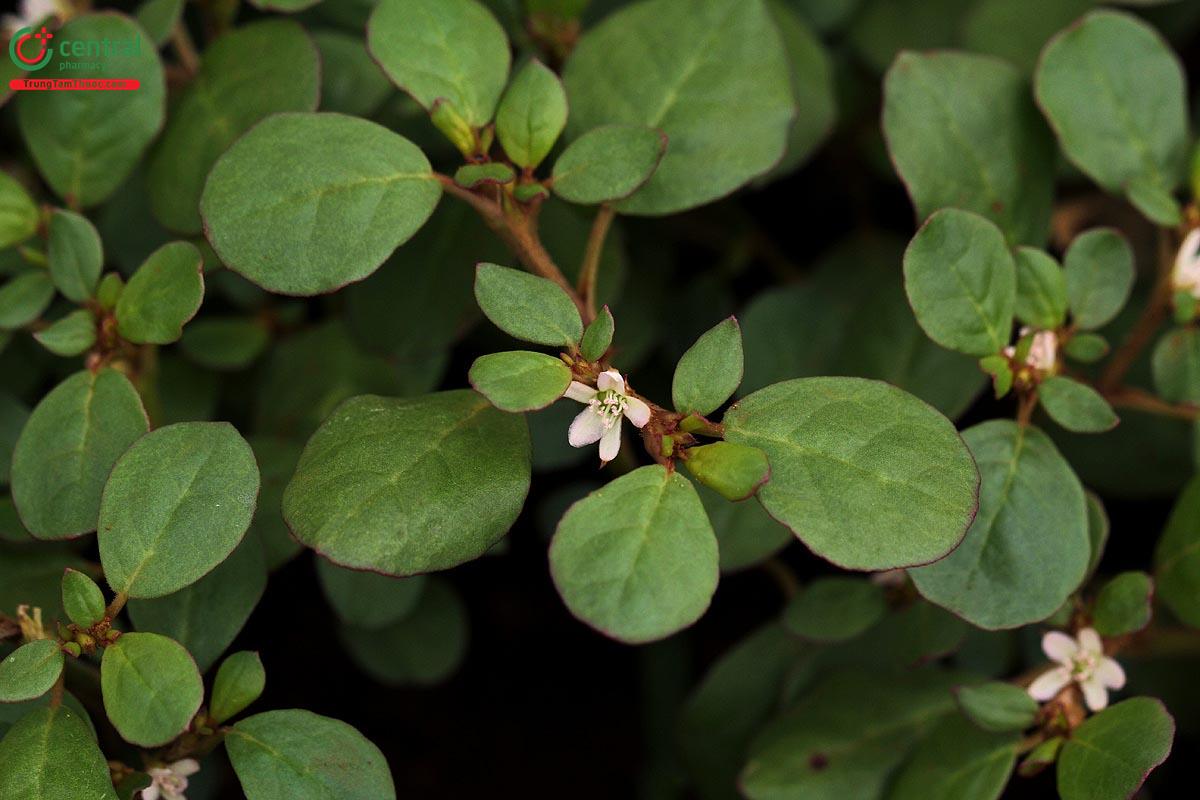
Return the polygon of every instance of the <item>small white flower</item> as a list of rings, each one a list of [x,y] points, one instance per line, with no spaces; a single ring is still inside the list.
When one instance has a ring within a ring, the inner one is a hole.
[[[1100,636],[1093,628],[1081,629],[1075,638],[1058,631],[1048,632],[1043,638],[1042,645],[1045,655],[1060,665],[1038,676],[1028,688],[1028,692],[1035,700],[1044,701],[1051,699],[1069,683],[1074,682],[1080,686],[1089,709],[1095,712],[1105,709],[1108,702],[1108,691],[1122,688],[1125,683],[1125,674],[1117,661],[1104,655]]]
[[[596,388],[573,380],[563,396],[588,405],[571,424],[568,437],[570,445],[577,448],[600,442],[599,452],[602,463],[606,463],[614,459],[619,451],[621,440],[620,422],[623,415],[637,428],[645,427],[652,413],[645,402],[627,394],[622,376],[615,370],[608,370],[598,375]]]
[[[184,793],[188,786],[188,777],[199,771],[201,765],[194,759],[189,758],[180,760],[163,767],[153,767],[147,770],[153,781],[151,785],[141,791],[141,800],[186,800]]]
[[[1186,237],[1177,254],[1172,275],[1172,282],[1175,290],[1187,292],[1194,297],[1200,298],[1200,228],[1192,230]]]
[[[57,0],[22,0],[17,14],[4,14],[2,20],[2,24],[6,33],[10,35],[20,29],[37,25],[52,16],[58,17],[60,13]]]
[[[1042,372],[1053,372],[1055,368],[1058,343],[1058,337],[1054,331],[1045,330],[1034,333],[1030,348],[1025,361],[1026,365]],[[1015,357],[1016,347],[1011,345],[1004,348],[1004,354],[1010,358]],[[1023,327],[1018,335],[1022,338],[1029,334],[1032,329],[1028,327]]]

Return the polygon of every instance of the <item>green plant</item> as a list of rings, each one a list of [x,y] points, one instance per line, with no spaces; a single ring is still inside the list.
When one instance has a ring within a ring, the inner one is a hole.
[[[236,3],[151,0],[130,16],[60,7],[59,41],[144,40],[145,46],[100,61],[91,76],[139,79],[135,92],[18,92],[8,106],[25,149],[0,177],[0,340],[0,464],[0,653],[0,799],[177,798],[226,756],[249,800],[396,797],[384,755],[352,726],[302,709],[246,712],[270,682],[257,652],[228,650],[265,590],[268,573],[311,548],[321,588],[341,623],[335,633],[284,620],[315,641],[337,643],[377,682],[425,685],[445,679],[463,659],[468,633],[463,600],[439,573],[496,552],[526,506],[535,476],[579,463],[579,449],[597,445],[602,478],[557,494],[548,570],[565,607],[582,622],[627,645],[660,641],[693,625],[709,608],[722,573],[761,564],[787,597],[779,613],[726,652],[679,710],[682,759],[700,796],[766,798],[988,798],[1052,765],[1065,800],[1130,797],[1171,751],[1176,721],[1157,698],[1107,699],[1126,684],[1123,660],[1153,659],[1200,623],[1197,483],[1183,489],[1148,572],[1098,573],[1110,526],[1101,500],[1081,480],[1176,490],[1193,469],[1189,444],[1177,470],[1095,470],[1123,448],[1177,454],[1200,404],[1200,211],[1182,197],[1191,147],[1183,72],[1175,53],[1146,19],[1118,11],[1062,0],[1028,29],[989,39],[1001,2],[972,3],[962,42],[913,40],[892,14],[939,22],[954,15],[943,2],[816,3],[775,0],[637,0],[584,24],[586,2],[442,0],[254,3],[272,14],[241,14]],[[727,262],[665,285],[653,241],[673,217],[790,174],[813,154],[835,122],[834,65],[812,28],[842,32],[864,63],[882,68],[882,138],[921,222],[905,250],[863,234],[804,282],[761,293],[735,318],[729,277],[760,261],[789,276],[793,265],[756,232],[717,245]],[[799,577],[778,554],[793,538],[829,565]],[[635,267],[623,258],[623,225],[646,234]],[[672,365],[646,357],[660,337],[684,352]],[[1072,211],[1062,175],[1081,196],[1105,212]],[[1154,268],[1144,267],[1147,236],[1157,239]],[[1080,225],[1107,212],[1124,226]],[[902,49],[960,43],[961,51]]]

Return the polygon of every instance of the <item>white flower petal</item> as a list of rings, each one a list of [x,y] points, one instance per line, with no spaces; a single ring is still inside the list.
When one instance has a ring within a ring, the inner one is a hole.
[[[603,419],[590,405],[578,414],[569,428],[568,439],[571,446],[577,448],[592,444],[600,440],[605,431]]]
[[[1100,681],[1093,677],[1093,678],[1080,684],[1087,707],[1094,712],[1098,712],[1106,708],[1108,701],[1108,691]]]
[[[1042,648],[1047,657],[1061,664],[1070,666],[1072,657],[1078,652],[1079,646],[1075,639],[1066,634],[1059,631],[1050,631],[1044,635],[1042,642]]]
[[[625,394],[625,383],[620,373],[615,370],[607,370],[599,375],[597,379],[597,386],[600,391],[613,390],[620,394]]]
[[[586,403],[595,397],[597,390],[593,387],[587,385],[578,381],[572,380],[564,393],[564,397],[580,402]]]
[[[1052,698],[1071,681],[1069,670],[1064,667],[1056,667],[1044,673],[1034,680],[1027,690],[1031,697],[1039,701],[1046,701]]]
[[[152,783],[151,785],[141,790],[140,795],[141,800],[159,800],[160,795],[160,791],[157,783]]]
[[[1105,686],[1110,689],[1116,690],[1124,687],[1126,679],[1123,669],[1118,662],[1111,658],[1102,656],[1093,674],[1093,678],[1099,681]]]
[[[1050,371],[1055,367],[1057,346],[1057,335],[1052,331],[1038,331],[1033,337],[1027,361],[1030,366],[1043,371]]]
[[[605,431],[600,441],[599,454],[602,462],[607,463],[613,460],[617,455],[619,451],[621,443],[621,427],[619,422]]]
[[[641,400],[635,397],[628,397],[624,414],[635,427],[640,428],[644,427],[650,419],[651,412],[649,406]]]
[[[187,758],[175,762],[170,765],[171,771],[177,775],[184,777],[190,776],[196,773],[201,769],[198,760]]]
[[[1186,270],[1193,265],[1200,254],[1197,252],[1200,247],[1200,228],[1196,228],[1189,232],[1185,238],[1177,254],[1175,265],[1176,270]]]
[[[1103,655],[1103,646],[1101,638],[1097,632],[1091,628],[1083,628],[1077,634],[1077,639],[1080,647],[1083,651],[1097,655]]]

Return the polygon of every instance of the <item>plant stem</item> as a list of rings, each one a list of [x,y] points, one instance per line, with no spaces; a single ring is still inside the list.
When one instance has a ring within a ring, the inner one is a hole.
[[[1033,390],[1021,395],[1018,403],[1017,418],[1016,420],[1019,426],[1026,427],[1030,424],[1033,412],[1037,404],[1037,395]]]
[[[128,595],[123,592],[118,592],[112,601],[106,609],[105,614],[108,619],[114,619],[121,611],[124,607],[128,599]]]
[[[464,201],[477,211],[485,222],[513,251],[522,264],[535,273],[554,282],[568,294],[579,309],[581,314],[585,314],[585,307],[581,298],[545,249],[537,235],[533,217],[527,213],[507,213],[500,203],[483,195],[463,188],[446,175],[435,173],[436,178],[448,193]]]
[[[182,20],[178,20],[172,29],[171,38],[172,44],[179,58],[180,63],[189,76],[194,76],[199,71],[199,58],[191,37]]]
[[[791,600],[799,591],[799,583],[795,575],[787,565],[778,558],[773,557],[762,563],[762,567],[773,579],[787,600]]]
[[[57,708],[62,705],[65,685],[65,670],[60,673],[51,690],[49,703],[51,708]]]
[[[615,216],[615,211],[609,204],[602,204],[595,218],[586,246],[578,282],[577,290],[584,302],[584,323],[589,323],[596,317],[596,294],[599,266],[605,242]]]
[[[1160,231],[1158,275],[1150,297],[1139,318],[1122,343],[1117,349],[1097,382],[1097,386],[1102,394],[1112,393],[1121,385],[1127,373],[1143,350],[1150,342],[1165,318],[1170,304],[1171,292],[1171,271],[1172,255],[1168,231]]]
[[[1149,413],[1190,421],[1194,421],[1200,418],[1200,407],[1190,404],[1175,404],[1169,403],[1146,391],[1135,387],[1118,387],[1104,396],[1115,407],[1131,408]]]

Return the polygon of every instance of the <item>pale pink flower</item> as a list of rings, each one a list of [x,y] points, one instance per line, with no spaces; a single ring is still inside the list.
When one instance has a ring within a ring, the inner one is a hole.
[[[1043,638],[1042,645],[1045,655],[1060,665],[1040,675],[1028,688],[1028,692],[1035,700],[1044,701],[1051,699],[1070,683],[1075,682],[1080,686],[1088,708],[1095,713],[1107,707],[1109,690],[1118,690],[1125,685],[1125,674],[1117,661],[1104,655],[1101,638],[1093,628],[1083,628],[1074,638],[1059,631],[1048,632]]]
[[[152,784],[141,791],[141,800],[186,800],[184,793],[188,786],[188,777],[199,771],[200,767],[199,763],[194,759],[186,758],[165,766],[148,768],[147,772],[153,780]]]
[[[1177,254],[1172,275],[1173,288],[1177,291],[1189,292],[1193,297],[1200,298],[1200,228],[1191,231],[1186,237]]]
[[[599,452],[602,463],[606,463],[614,459],[619,451],[621,440],[621,418],[627,418],[636,428],[642,428],[649,420],[651,413],[647,403],[626,393],[625,382],[617,370],[608,370],[598,375],[596,388],[573,380],[563,396],[588,405],[571,424],[568,437],[570,445],[577,448],[600,442]]]
[[[1057,361],[1058,337],[1054,331],[1045,330],[1034,333],[1030,348],[1025,360],[1027,366],[1044,373],[1052,373],[1055,369]],[[1007,346],[1003,352],[1009,358],[1015,357],[1016,346]],[[1033,330],[1028,327],[1023,327],[1019,334],[1022,339]]]

